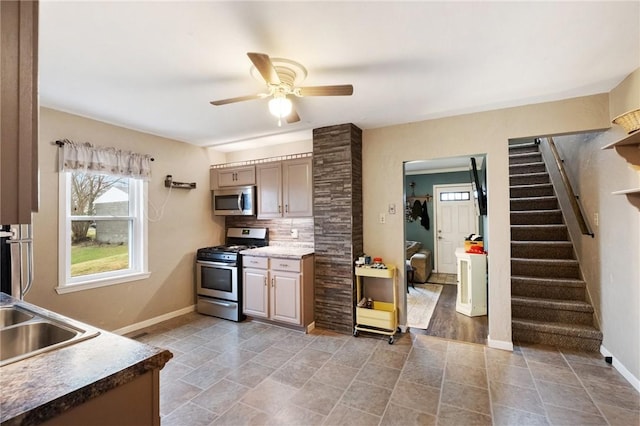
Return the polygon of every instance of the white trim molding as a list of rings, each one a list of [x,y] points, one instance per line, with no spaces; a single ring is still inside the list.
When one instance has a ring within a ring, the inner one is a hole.
[[[171,312],[140,322],[132,324],[116,330],[111,331],[116,334],[123,335],[131,333],[135,331],[140,330],[173,318],[195,311],[197,305],[191,305],[184,308]]]
[[[487,346],[491,348],[504,350],[513,352],[513,341],[509,341],[493,340],[488,334],[487,339]]]
[[[612,366],[633,386],[640,393],[640,379],[634,376],[623,364],[618,361],[616,357],[611,354],[605,347],[601,345],[600,348],[600,353],[605,357],[612,357]]]

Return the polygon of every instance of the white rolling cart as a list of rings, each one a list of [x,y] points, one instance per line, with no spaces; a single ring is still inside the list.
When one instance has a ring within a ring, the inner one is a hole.
[[[389,336],[388,344],[393,344],[398,325],[397,314],[397,287],[396,283],[397,271],[395,266],[387,264],[387,269],[378,269],[364,266],[355,268],[357,300],[359,302],[363,296],[363,286],[364,284],[362,278],[377,278],[388,279],[392,288],[393,298],[392,302],[373,301],[373,305],[371,309],[362,307],[356,307],[356,324],[354,327],[353,335],[357,337],[360,331],[382,334]]]

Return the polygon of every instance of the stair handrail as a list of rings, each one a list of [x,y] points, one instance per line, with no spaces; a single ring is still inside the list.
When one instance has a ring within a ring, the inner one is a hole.
[[[562,160],[554,142],[552,137],[546,137],[547,141],[559,172],[570,202],[573,211],[582,234],[584,235],[588,235],[594,238],[595,236],[587,222],[583,209],[579,201],[579,196],[575,194],[572,186],[564,167],[564,160]]]

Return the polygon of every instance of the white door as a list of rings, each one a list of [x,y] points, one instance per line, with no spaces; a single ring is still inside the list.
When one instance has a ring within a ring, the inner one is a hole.
[[[458,184],[456,185],[439,185],[435,186],[436,199],[435,242],[436,251],[435,255],[437,272],[455,274],[457,267],[455,249],[464,246],[464,238],[478,231],[478,220],[476,215],[471,184]]]

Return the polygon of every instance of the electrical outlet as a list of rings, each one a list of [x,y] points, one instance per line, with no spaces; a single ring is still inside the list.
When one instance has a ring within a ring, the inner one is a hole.
[[[386,218],[385,213],[380,213],[379,218],[379,223],[383,224],[386,223]]]
[[[599,226],[599,215],[596,211],[596,214],[595,212],[593,216],[594,222],[594,223],[596,227]]]
[[[298,230],[296,229],[292,229],[290,232],[291,238],[296,239],[299,237],[298,234]]]
[[[388,209],[388,213],[391,214],[396,214],[396,205],[394,204],[389,204]]]

